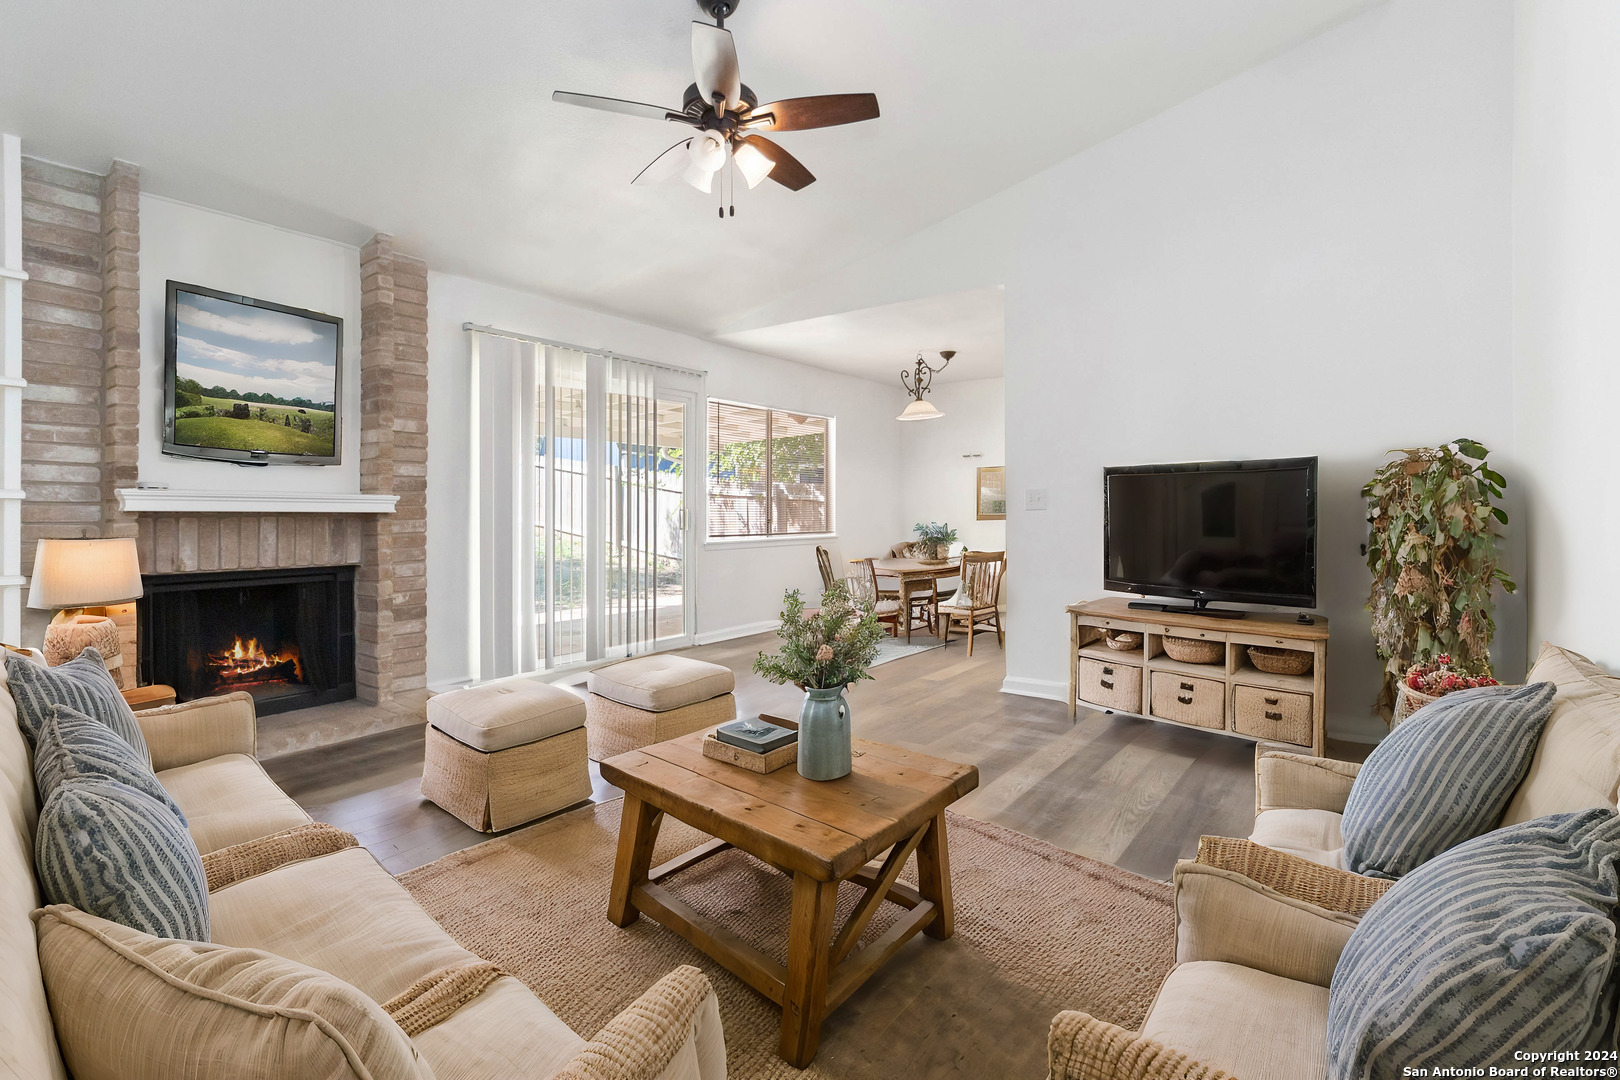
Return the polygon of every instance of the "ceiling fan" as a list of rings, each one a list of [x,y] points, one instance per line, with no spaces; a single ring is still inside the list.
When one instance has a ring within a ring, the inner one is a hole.
[[[698,21],[692,23],[692,54],[696,81],[686,89],[681,110],[600,96],[556,91],[552,98],[558,102],[681,124],[696,129],[658,156],[632,180],[636,184],[658,183],[679,177],[702,192],[713,193],[715,177],[733,162],[750,190],[767,177],[796,192],[814,182],[816,178],[786,150],[762,134],[842,125],[877,118],[880,110],[874,93],[824,95],[780,100],[761,105],[752,89],[741,82],[735,45],[731,32],[724,28],[725,19],[734,13],[740,0],[698,0],[698,6],[715,24]]]

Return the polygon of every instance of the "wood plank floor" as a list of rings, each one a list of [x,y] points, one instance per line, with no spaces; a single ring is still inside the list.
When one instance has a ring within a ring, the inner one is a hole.
[[[985,636],[969,659],[962,640],[881,666],[849,696],[855,735],[979,765],[982,785],[953,809],[1150,877],[1168,880],[1177,859],[1193,856],[1200,834],[1246,836],[1253,826],[1253,745],[1245,741],[1129,717],[1083,711],[1073,724],[1061,703],[1001,694],[1005,655]],[[487,838],[420,797],[424,729],[414,726],[268,760],[267,772],[314,817],[353,832],[390,872],[400,873]],[[772,685],[749,671],[755,654],[776,644],[768,634],[684,651],[736,670],[739,711],[796,716],[801,694],[794,688]],[[618,797],[592,764],[593,800]],[[1356,758],[1355,748],[1335,745],[1330,752]]]

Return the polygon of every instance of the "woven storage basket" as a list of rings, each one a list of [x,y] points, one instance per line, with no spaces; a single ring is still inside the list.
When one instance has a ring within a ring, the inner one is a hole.
[[[1162,639],[1164,651],[1175,661],[1198,664],[1217,664],[1224,658],[1225,646],[1224,642],[1166,636]]]
[[[1405,720],[1421,708],[1438,700],[1440,696],[1431,696],[1411,689],[1403,680],[1397,684],[1397,692],[1392,722],[1392,726]]]
[[[1261,646],[1251,646],[1248,650],[1249,659],[1255,668],[1266,673],[1286,675],[1303,675],[1311,671],[1314,663],[1314,655],[1303,651]]]
[[[1110,630],[1105,633],[1104,639],[1105,643],[1109,648],[1119,651],[1129,651],[1138,648],[1142,643],[1144,637],[1141,633],[1129,631]]]

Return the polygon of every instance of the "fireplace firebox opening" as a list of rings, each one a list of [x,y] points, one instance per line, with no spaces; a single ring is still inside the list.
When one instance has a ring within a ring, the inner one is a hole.
[[[173,685],[179,702],[241,690],[253,695],[260,716],[355,698],[354,649],[355,642],[354,567],[333,567],[145,576],[144,595],[137,606],[137,648],[142,682]]]

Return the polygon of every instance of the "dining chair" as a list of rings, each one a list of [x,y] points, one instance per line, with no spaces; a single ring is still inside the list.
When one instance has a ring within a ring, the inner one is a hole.
[[[876,598],[873,602],[873,612],[879,621],[887,625],[891,636],[898,637],[901,614],[901,605],[898,598],[886,598],[878,587],[878,579],[873,558],[865,558],[864,562],[867,576],[871,584],[872,596]]]
[[[894,587],[888,588],[879,587],[877,591],[877,599],[899,601],[901,597],[899,582],[890,575],[884,574],[883,579],[892,583]],[[890,558],[905,557],[909,556],[897,556],[893,554],[894,548],[891,548]],[[874,560],[868,559],[863,561],[870,563]]]
[[[829,591],[833,588],[838,579],[835,577],[831,555],[825,547],[818,545],[815,550],[824,592]]]
[[[927,629],[937,637],[939,633],[939,594],[936,580],[931,577],[922,582],[902,583],[903,596],[901,604],[906,640],[910,644],[912,631],[920,627]]]
[[[977,632],[994,630],[1000,646],[1004,648],[1004,632],[1000,621],[998,604],[1006,565],[1006,552],[983,552],[963,551],[960,566],[960,585],[956,595],[950,602],[939,604],[938,613],[943,621],[944,638],[948,644],[952,627],[964,627],[968,634],[968,656],[972,655],[974,637]]]

